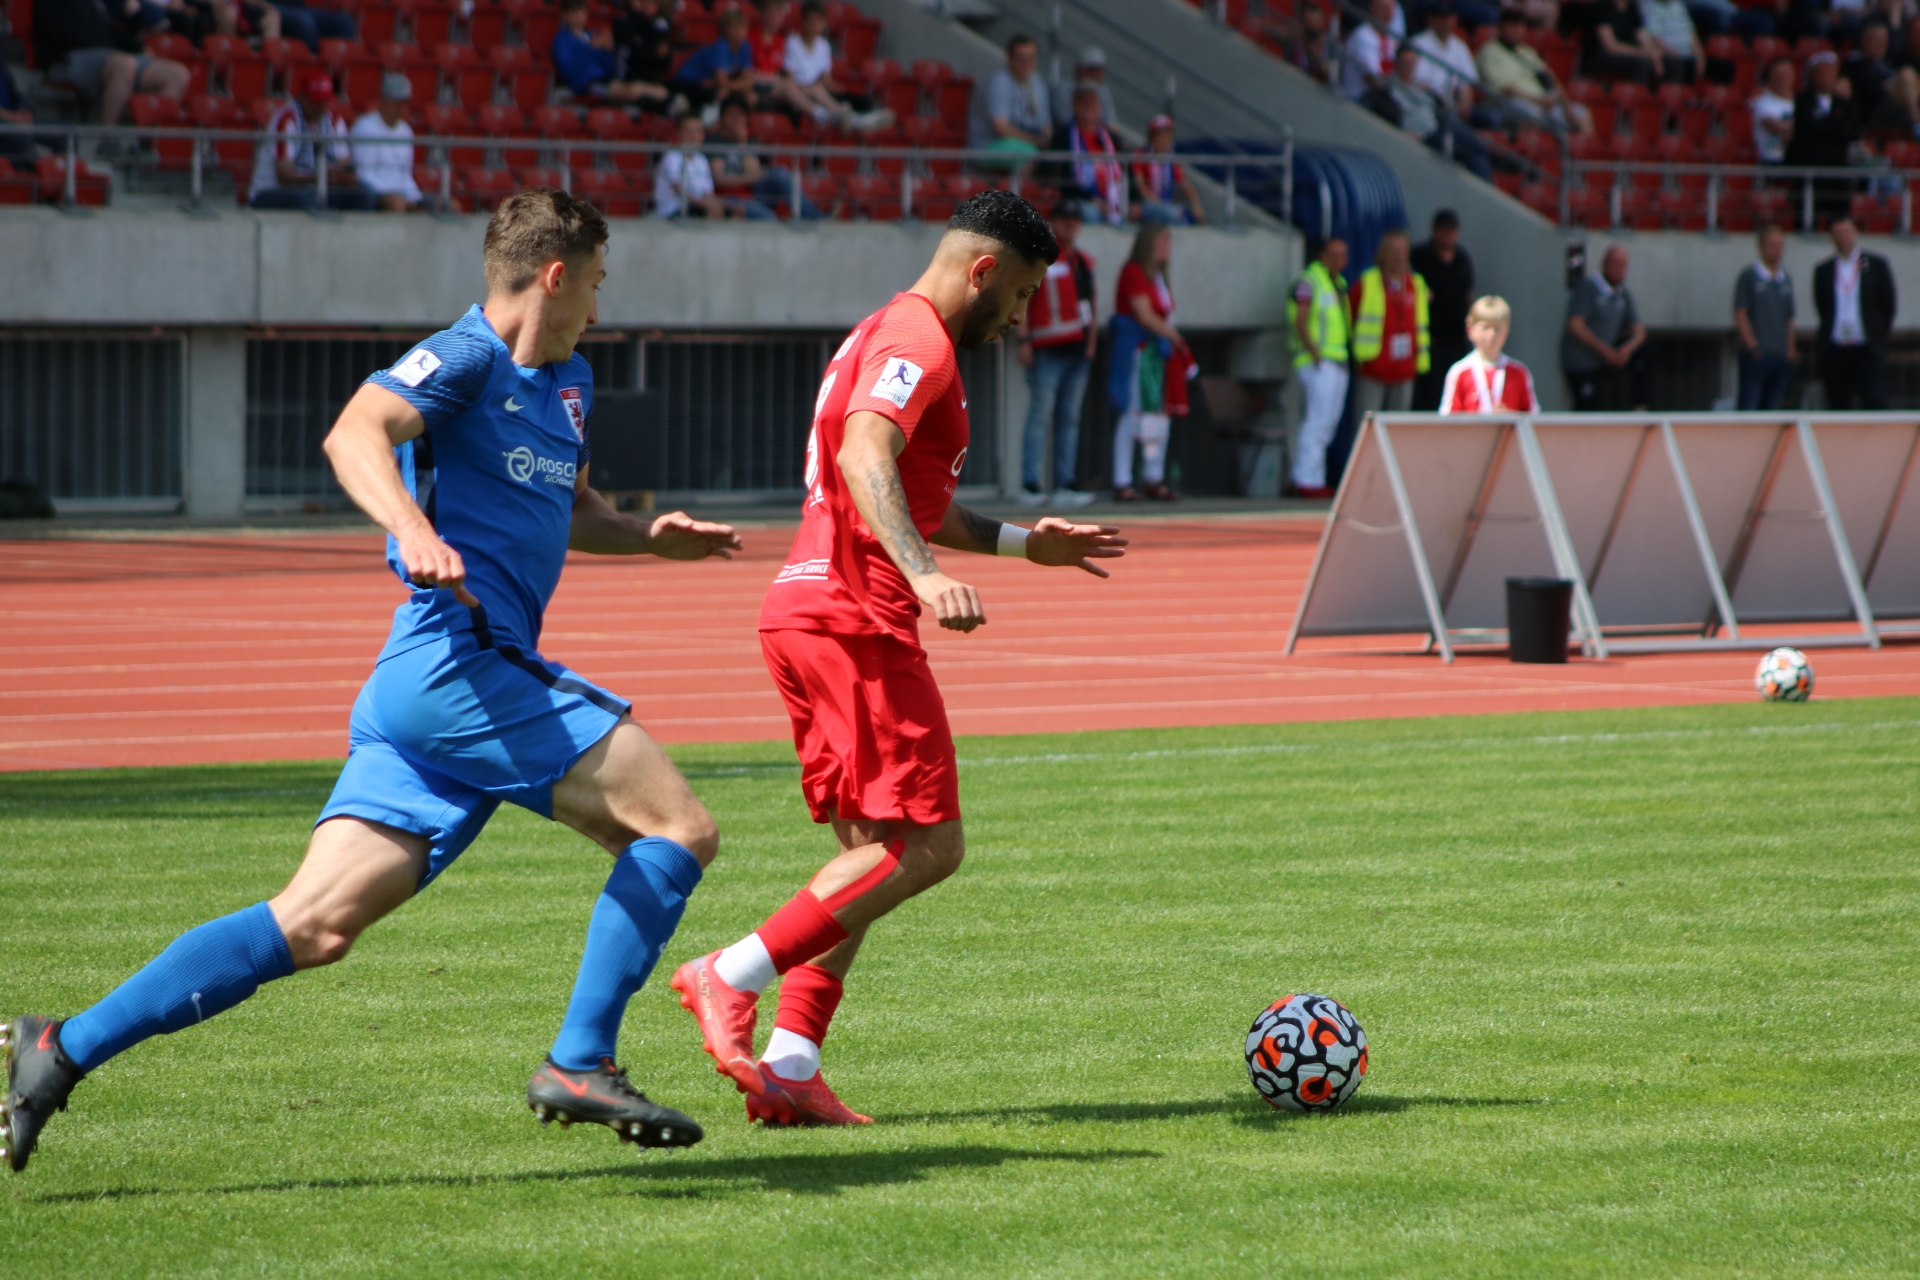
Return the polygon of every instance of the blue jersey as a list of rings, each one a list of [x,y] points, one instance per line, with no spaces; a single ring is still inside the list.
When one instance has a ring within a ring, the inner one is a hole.
[[[482,617],[458,602],[450,589],[413,587],[411,598],[398,609],[382,659],[452,633],[476,630],[524,650],[537,649],[545,608],[557,585],[567,551],[577,476],[587,463],[586,423],[592,404],[592,369],[578,352],[564,363],[528,368],[518,366],[477,305],[452,326],[424,340],[390,368],[367,380],[402,397],[422,413],[426,432],[395,450],[408,489],[442,539],[459,552],[465,563],[468,590],[482,603]],[[406,581],[396,539],[388,538],[388,563]]]

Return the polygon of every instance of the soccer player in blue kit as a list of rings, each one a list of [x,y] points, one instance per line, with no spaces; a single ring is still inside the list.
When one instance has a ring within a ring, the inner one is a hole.
[[[95,1006],[65,1021],[22,1015],[5,1026],[8,1080],[0,1142],[12,1170],[23,1170],[46,1123],[85,1075],[142,1040],[197,1024],[249,998],[264,983],[343,959],[359,934],[433,881],[473,840],[503,799],[573,827],[614,855],[613,869],[592,914],[579,975],[554,1047],[528,1085],[529,1104],[541,1119],[604,1124],[641,1146],[685,1146],[703,1137],[689,1117],[647,1099],[616,1065],[616,1037],[629,998],[645,981],[719,842],[713,821],[660,747],[629,716],[629,704],[536,652],[543,616],[569,550],[699,560],[741,547],[733,529],[671,513],[646,522],[619,514],[587,486],[591,370],[574,345],[596,315],[608,227],[598,211],[560,191],[532,190],[511,196],[490,220],[484,242],[488,300],[366,382],[344,409],[324,445],[343,489],[389,533],[388,562],[413,589],[352,712],[349,757],[292,880],[277,897],[192,929]]]

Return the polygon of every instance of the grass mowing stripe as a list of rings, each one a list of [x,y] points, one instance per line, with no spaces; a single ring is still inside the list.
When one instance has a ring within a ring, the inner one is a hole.
[[[640,1084],[708,1125],[708,1142],[684,1156],[634,1156],[602,1131],[539,1131],[521,1093],[558,1020],[604,861],[571,832],[509,809],[435,886],[367,936],[344,965],[277,983],[222,1019],[142,1046],[89,1078],[0,1206],[11,1262],[25,1274],[252,1276],[1238,1275],[1277,1268],[1319,1277],[1920,1275],[1920,965],[1919,705],[1907,699],[966,740],[969,866],[872,932],[825,1051],[835,1087],[882,1123],[856,1132],[751,1130],[661,980],[635,998],[621,1052]],[[273,893],[293,866],[336,764],[320,763],[0,776],[0,1008],[77,1010],[192,923]],[[723,846],[662,966],[735,939],[792,892],[825,854],[779,742],[674,749],[723,827]],[[1367,1025],[1376,1070],[1346,1110],[1297,1121],[1268,1112],[1245,1082],[1238,1042],[1267,1000],[1303,988],[1339,996]]]

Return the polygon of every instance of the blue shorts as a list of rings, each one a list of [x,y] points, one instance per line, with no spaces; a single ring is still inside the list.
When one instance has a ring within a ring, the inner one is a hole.
[[[428,837],[432,843],[423,889],[473,842],[502,799],[552,818],[552,785],[629,712],[631,705],[557,664],[510,646],[482,647],[471,632],[460,632],[381,659],[357,698],[351,720],[349,758],[317,823],[344,816],[362,818]]]

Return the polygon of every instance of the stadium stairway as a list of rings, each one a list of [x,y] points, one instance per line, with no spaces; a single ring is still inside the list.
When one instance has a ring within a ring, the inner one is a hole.
[[[989,41],[1001,42],[1018,30],[1041,39],[1043,73],[1052,74],[1048,56],[1057,11],[1061,75],[1070,75],[1073,55],[1087,45],[1098,45],[1108,57],[1108,79],[1122,122],[1139,122],[1165,107],[1171,82],[1180,136],[1280,140],[1289,128],[1296,145],[1361,149],[1379,157],[1398,178],[1410,227],[1421,240],[1436,208],[1454,208],[1463,220],[1463,242],[1475,256],[1478,290],[1503,295],[1514,307],[1516,322],[1507,350],[1533,368],[1544,407],[1564,408],[1565,386],[1559,374],[1558,346],[1566,301],[1564,236],[1552,223],[1365,110],[1274,58],[1238,33],[1219,25],[1181,0],[996,0],[1000,16],[979,26]],[[896,9],[938,22],[910,0],[867,0],[867,6],[894,26]],[[991,44],[992,59],[985,69],[967,68],[980,84],[1005,61]]]

